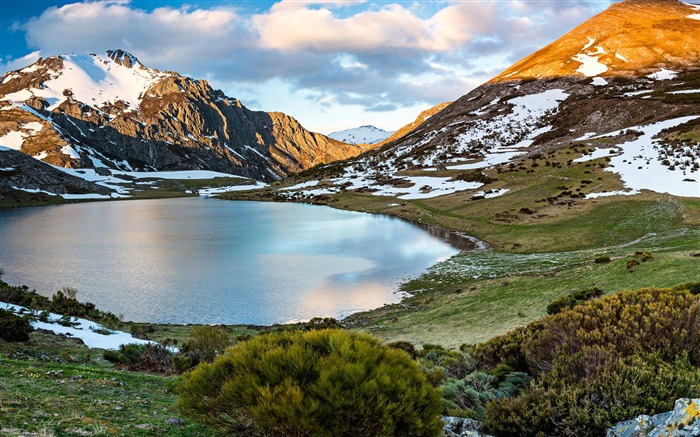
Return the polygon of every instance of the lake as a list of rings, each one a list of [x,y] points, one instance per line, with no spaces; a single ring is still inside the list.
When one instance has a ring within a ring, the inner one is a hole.
[[[336,210],[328,207],[302,204],[230,201],[196,198],[114,201],[0,210],[0,265],[5,271],[4,281],[14,285],[26,285],[47,296],[64,286],[77,287],[79,300],[94,303],[101,309],[124,315],[125,320],[159,323],[186,323],[267,324],[329,316],[338,317],[399,301],[398,283],[416,277],[430,266],[457,253],[456,248],[425,230],[396,218]]]

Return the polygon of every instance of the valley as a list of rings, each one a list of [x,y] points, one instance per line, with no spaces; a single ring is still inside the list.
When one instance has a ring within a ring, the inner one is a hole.
[[[416,64],[398,63],[386,67],[406,71],[384,90],[370,59],[339,51],[331,62],[341,73],[324,70],[316,77],[323,86],[349,85],[342,93],[304,90],[303,81],[287,83],[301,108],[316,101],[319,118],[337,105],[365,106],[373,119],[326,135],[310,131],[287,113],[251,109],[204,80],[146,66],[125,50],[47,56],[17,70],[3,72],[0,85],[0,293],[0,387],[0,435],[299,435],[532,436],[641,436],[664,427],[675,437],[700,433],[700,102],[700,5],[672,0],[626,0],[617,2],[504,69],[491,72],[488,81],[449,97],[424,79],[452,69],[438,54],[459,33],[406,37],[437,52],[425,59],[433,73],[412,76]],[[402,103],[386,103],[395,85],[401,94],[435,93],[415,120],[401,128],[383,129],[382,112],[398,111]],[[288,11],[351,26],[324,5],[274,4],[269,14]],[[320,40],[293,55],[322,59],[324,45],[368,44],[357,34],[354,41]],[[283,52],[266,33],[267,60],[256,66],[261,72]],[[483,34],[473,41],[485,51],[507,42]],[[389,15],[404,8],[391,4],[360,16]],[[284,39],[298,45],[315,25]],[[234,89],[247,97],[256,95],[243,79]],[[299,60],[283,74],[313,67]],[[529,19],[500,25],[524,30]],[[372,81],[374,100],[359,92]],[[280,91],[279,76],[270,76],[274,92]]]

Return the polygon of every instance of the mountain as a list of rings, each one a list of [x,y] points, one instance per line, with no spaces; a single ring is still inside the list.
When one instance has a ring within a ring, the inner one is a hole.
[[[0,146],[0,199],[8,204],[15,206],[29,204],[50,202],[52,197],[67,199],[85,199],[108,198],[112,195],[112,190],[108,188],[66,173],[23,153]]]
[[[281,113],[250,111],[239,101],[213,89],[205,80],[196,80],[168,71],[159,71],[145,66],[135,57],[119,49],[100,54],[55,56],[40,60],[28,67],[6,73],[0,82],[0,144],[23,152],[51,164],[64,167],[104,167],[121,170],[170,170],[205,169],[235,174],[265,181],[275,180],[318,164],[353,157],[365,149],[307,131],[293,118]]]
[[[388,132],[370,125],[366,125],[360,127],[337,131],[330,133],[328,137],[350,144],[369,144],[371,145],[379,143],[385,140],[393,134],[393,132]]]
[[[544,212],[534,215],[548,217],[547,207],[571,208],[593,198],[635,194],[647,190],[687,197],[700,197],[700,43],[700,7],[673,0],[628,0],[614,4],[549,45],[518,62],[499,75],[439,111],[407,133],[349,162],[325,183],[325,193],[349,191],[409,199],[427,199],[456,193],[463,198],[476,200],[508,194],[513,203],[524,202],[524,191],[535,184],[542,185],[537,205],[529,204],[522,209]],[[515,210],[492,219],[517,221],[531,220],[533,216],[520,217]],[[578,182],[573,174],[584,175]]]
[[[396,131],[390,136],[380,143],[382,145],[389,142],[397,140],[403,137],[414,130],[428,119],[442,110],[448,106],[452,102],[443,102],[420,113],[416,119],[412,122]]]

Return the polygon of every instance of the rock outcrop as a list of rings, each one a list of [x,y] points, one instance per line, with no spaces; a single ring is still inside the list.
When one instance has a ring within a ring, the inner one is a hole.
[[[641,415],[634,419],[620,423],[608,430],[607,437],[700,437],[700,399],[684,399],[676,400],[673,411],[659,414],[653,416]]]

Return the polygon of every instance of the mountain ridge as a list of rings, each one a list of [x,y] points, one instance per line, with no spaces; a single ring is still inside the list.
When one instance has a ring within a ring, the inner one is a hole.
[[[122,50],[111,50],[102,55],[60,55],[40,60],[28,67],[6,73],[0,83],[0,108],[3,116],[0,122],[0,143],[61,167],[109,168],[123,170],[176,170],[205,169],[235,174],[269,182],[313,166],[357,155],[366,148],[344,143],[304,129],[292,116],[248,110],[240,101],[214,89],[205,81],[145,67],[136,57]]]

